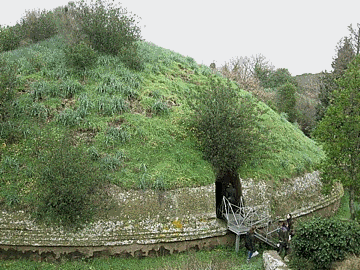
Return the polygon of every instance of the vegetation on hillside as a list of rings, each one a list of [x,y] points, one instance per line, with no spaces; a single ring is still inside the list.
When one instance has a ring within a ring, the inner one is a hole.
[[[47,35],[36,28],[42,25],[38,20],[44,15],[28,16],[23,20],[37,29],[39,33],[36,38],[19,32],[20,41],[16,47],[1,53],[2,67],[0,77],[13,79],[1,81],[0,160],[1,185],[0,200],[2,207],[25,207],[40,216],[47,216],[50,212],[41,212],[41,205],[50,205],[53,217],[62,212],[61,220],[73,221],[67,215],[69,208],[63,206],[63,198],[80,195],[73,193],[57,193],[58,198],[50,201],[51,196],[55,191],[51,174],[42,175],[38,168],[57,171],[61,162],[70,162],[72,156],[81,154],[88,165],[81,163],[73,163],[75,172],[91,165],[100,169],[99,173],[104,174],[99,185],[114,184],[126,189],[134,188],[163,190],[180,187],[204,185],[214,183],[215,176],[210,163],[205,160],[198,141],[192,129],[192,98],[208,91],[210,81],[214,79],[226,86],[227,80],[223,75],[197,63],[192,59],[145,41],[132,39],[116,52],[106,50],[89,37],[79,15],[86,6],[82,3],[64,8],[58,8],[48,14],[61,19],[56,25],[71,24],[79,25],[63,33],[58,29],[51,32],[52,38],[40,41]],[[257,102],[258,108],[266,113],[262,115],[264,130],[270,130],[268,138],[277,145],[264,156],[258,156],[242,164],[238,171],[242,178],[270,179],[277,181],[314,170],[323,157],[322,150],[294,125],[288,122],[285,115],[279,115],[262,102]],[[69,159],[62,159],[55,156],[48,156],[52,145],[56,145],[64,133],[68,135],[75,152],[69,151]],[[108,13],[102,9],[107,7],[96,4],[91,14],[100,21],[112,14],[118,15],[118,9]],[[132,31],[133,21],[125,19],[114,19],[98,26],[107,29],[108,25],[124,23],[125,31]],[[1,29],[0,40],[7,45],[7,35],[16,28],[22,29],[21,23],[16,26]],[[97,176],[84,183],[83,194],[92,194]],[[252,96],[232,82],[233,92],[240,96]],[[72,30],[85,31],[82,40],[72,39]],[[56,180],[76,188],[76,183],[67,182],[71,177],[65,176]],[[94,208],[83,208],[90,210],[78,220],[88,220]],[[49,138],[48,144],[39,144],[43,137]],[[83,202],[85,207],[97,198],[92,198]],[[50,167],[45,168],[43,162],[46,155]],[[129,64],[127,56],[134,57],[134,62]],[[45,197],[35,196],[41,191]],[[122,38],[115,35],[112,39]],[[89,174],[92,170],[83,170]]]
[[[333,217],[328,218],[314,217],[307,220],[303,220],[296,224],[295,233],[296,237],[292,238],[292,245],[293,251],[290,256],[290,261],[289,265],[292,269],[296,269],[300,270],[305,269],[322,269],[320,268],[341,270],[350,269],[357,269],[360,262],[360,250],[359,241],[355,240],[359,238],[359,223],[350,220],[351,216],[349,206],[349,193],[347,190],[341,200],[339,208]],[[360,217],[360,207],[359,203],[355,203],[358,221]],[[309,252],[312,253],[309,257]]]
[[[332,93],[339,89],[336,81],[341,78],[347,69],[349,64],[354,58],[355,56],[359,55],[360,45],[360,23],[357,26],[358,29],[353,29],[352,24],[348,27],[350,34],[348,37],[341,38],[336,47],[336,55],[333,59],[332,66],[333,70],[330,72],[325,71],[321,73],[320,81],[319,98],[319,102],[316,107],[316,120],[319,121],[323,118],[330,103],[333,98]]]
[[[331,190],[334,182],[339,181],[349,190],[350,196],[349,204],[352,219],[355,219],[355,211],[354,206],[355,194],[359,194],[360,189],[359,174],[358,168],[360,160],[360,142],[359,138],[360,132],[360,96],[359,92],[360,82],[360,56],[357,56],[349,65],[345,73],[338,82],[339,89],[332,94],[334,98],[327,110],[323,118],[318,125],[315,131],[315,135],[323,144],[324,150],[326,153],[326,158],[321,167],[321,177],[327,191]]]

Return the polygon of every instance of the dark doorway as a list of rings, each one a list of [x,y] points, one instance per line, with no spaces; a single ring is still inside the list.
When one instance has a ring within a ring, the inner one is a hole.
[[[217,218],[222,218],[221,211],[222,199],[226,194],[226,190],[228,187],[230,183],[235,190],[235,204],[239,206],[240,198],[242,195],[242,190],[239,175],[237,172],[226,171],[218,174],[216,179],[215,186],[216,208],[216,212]]]

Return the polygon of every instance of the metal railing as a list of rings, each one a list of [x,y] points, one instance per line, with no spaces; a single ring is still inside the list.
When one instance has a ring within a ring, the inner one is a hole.
[[[259,239],[276,248],[277,239],[273,238],[274,233],[278,231],[278,227],[274,228],[274,224],[277,225],[271,219],[269,205],[244,206],[243,198],[241,196],[239,205],[233,204],[223,195],[222,210],[223,215],[227,222],[227,226],[229,230],[233,232],[237,235],[236,250],[238,250],[239,235],[247,233],[250,228],[255,225],[259,229],[255,236]]]

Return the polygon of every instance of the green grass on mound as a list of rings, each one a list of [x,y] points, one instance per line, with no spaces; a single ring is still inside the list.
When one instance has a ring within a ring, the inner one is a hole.
[[[78,144],[85,145],[88,149],[87,154],[105,170],[110,181],[124,188],[145,188],[166,189],[206,185],[214,182],[215,176],[209,163],[203,160],[195,139],[189,130],[189,116],[191,112],[188,102],[196,91],[204,91],[212,73],[210,68],[197,64],[191,57],[187,57],[144,41],[140,43],[141,54],[145,63],[144,71],[129,70],[116,56],[100,55],[94,68],[81,74],[77,74],[66,68],[62,49],[64,44],[59,36],[39,43],[1,54],[5,58],[18,64],[19,68],[16,90],[16,99],[13,105],[14,117],[5,123],[0,123],[1,163],[0,161],[1,187],[0,198],[8,204],[15,204],[31,193],[35,178],[34,169],[37,165],[32,155],[36,137],[48,132],[55,138],[63,134],[64,130],[71,131]],[[314,170],[324,154],[321,149],[295,126],[260,102],[258,105],[269,110],[264,116],[264,124],[271,129],[271,140],[276,141],[276,145],[266,158],[256,160],[240,169],[241,178],[272,179],[276,180],[302,174]],[[11,143],[8,135],[13,133]],[[219,75],[215,75],[221,80],[226,81]]]

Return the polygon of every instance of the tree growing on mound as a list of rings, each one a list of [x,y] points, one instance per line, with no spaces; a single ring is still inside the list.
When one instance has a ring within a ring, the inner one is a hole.
[[[60,21],[59,25],[62,29],[61,32],[68,42],[77,44],[81,41],[88,42],[97,52],[115,55],[119,56],[126,65],[131,68],[138,69],[142,68],[142,61],[138,51],[138,43],[141,39],[141,33],[140,29],[136,24],[135,17],[129,15],[126,9],[116,6],[112,2],[104,0],[98,0],[87,3],[83,0],[71,4],[62,14],[58,14]]]
[[[242,165],[258,157],[263,152],[264,132],[261,128],[261,111],[257,105],[256,99],[250,94],[239,94],[236,87],[228,80],[226,85],[224,85],[212,78],[209,89],[199,89],[198,93],[192,106],[194,110],[193,120],[195,132],[205,159],[210,162],[215,172],[218,184],[221,185],[220,192],[222,192],[230,182],[236,190],[236,199],[238,203],[242,193],[238,170]],[[217,199],[217,208],[220,202]]]
[[[360,175],[359,165],[360,161],[360,71],[360,56],[358,56],[350,64],[345,73],[338,82],[339,88],[333,94],[333,100],[328,108],[324,117],[319,123],[314,134],[323,144],[323,148],[326,154],[327,159],[323,162],[321,175],[326,191],[330,191],[335,181],[341,181],[344,187],[348,189],[350,196],[349,205],[352,219],[355,219],[355,212],[354,205],[355,193],[360,192],[360,183],[359,179]]]
[[[100,206],[99,201],[101,201],[101,192],[105,177],[100,167],[92,161],[90,156],[83,147],[77,146],[71,134],[67,133],[59,137],[55,135],[48,135],[43,138],[37,138],[38,143],[35,147],[34,152],[38,159],[37,170],[36,197],[35,195],[33,203],[35,209],[34,214],[37,219],[46,223],[50,223],[59,224],[64,226],[77,228],[86,222],[91,220]]]

